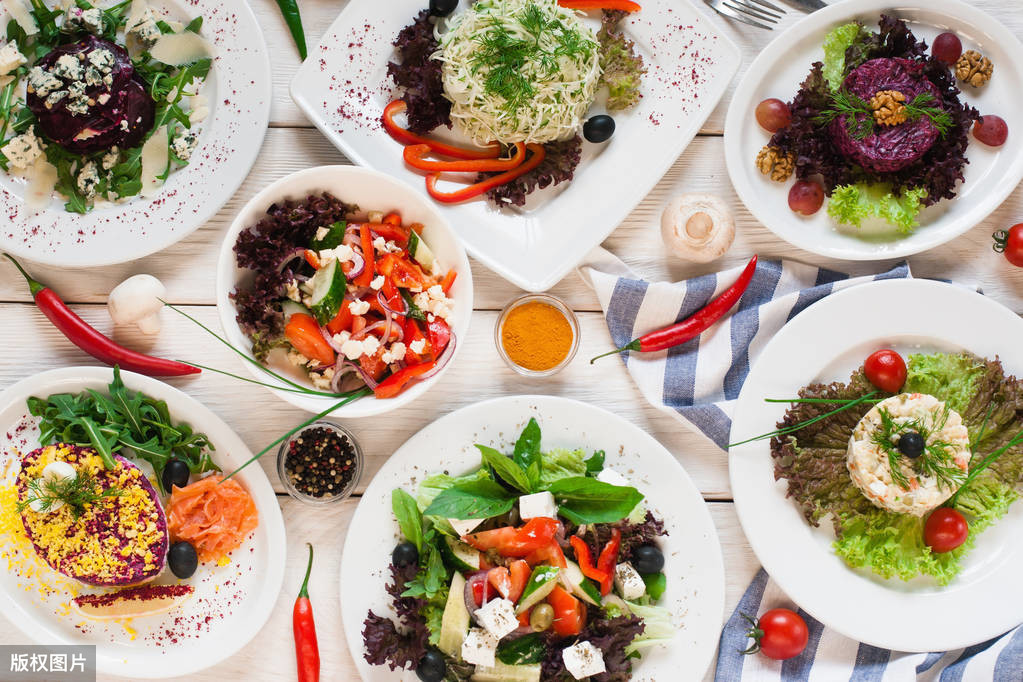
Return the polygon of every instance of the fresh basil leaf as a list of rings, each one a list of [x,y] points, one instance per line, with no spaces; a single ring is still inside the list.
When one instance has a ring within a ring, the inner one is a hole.
[[[424,584],[428,596],[432,596],[438,591],[447,585],[447,569],[443,562],[441,554],[436,548],[431,545],[428,554]]]
[[[520,491],[527,494],[533,491],[526,472],[519,464],[496,450],[487,446],[476,444],[477,449],[481,452],[484,463],[492,468],[500,478]]]
[[[531,463],[540,459],[541,430],[535,418],[530,418],[517,441],[514,448],[513,455],[513,459],[523,470],[528,469]]]
[[[424,511],[424,515],[458,519],[482,519],[506,513],[512,508],[517,497],[494,481],[484,479],[457,484],[442,491],[437,496]]]
[[[632,487],[611,485],[588,477],[570,477],[553,482],[548,488],[559,505],[559,513],[577,524],[602,523],[613,523],[626,517],[644,497],[639,491]]]
[[[530,491],[537,491],[539,487],[541,479],[541,461],[538,459],[530,464],[526,472],[527,478],[530,484]]]
[[[420,553],[423,549],[423,537],[422,518],[416,500],[408,493],[401,489],[394,489],[391,498],[392,510],[405,539],[414,544]]]
[[[605,463],[605,452],[602,450],[597,450],[591,457],[585,460],[587,475],[595,475],[599,473],[604,469]]]
[[[541,663],[544,659],[547,651],[547,647],[540,633],[532,633],[513,639],[503,639],[497,647],[496,656],[498,660],[507,665],[520,665]]]

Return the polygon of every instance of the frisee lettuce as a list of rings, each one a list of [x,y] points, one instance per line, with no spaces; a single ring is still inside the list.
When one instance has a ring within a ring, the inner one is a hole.
[[[836,187],[831,195],[828,207],[828,215],[838,222],[859,227],[865,219],[879,218],[894,226],[902,233],[907,234],[912,232],[919,224],[917,216],[924,207],[923,201],[927,196],[927,190],[923,188],[909,189],[898,197],[885,185],[870,185],[858,183]]]
[[[838,27],[829,32],[825,38],[823,45],[824,56],[823,69],[824,76],[831,88],[836,91],[844,80],[846,69],[845,59],[846,51],[857,39],[861,34],[867,31],[863,25],[857,22],[852,22]]]

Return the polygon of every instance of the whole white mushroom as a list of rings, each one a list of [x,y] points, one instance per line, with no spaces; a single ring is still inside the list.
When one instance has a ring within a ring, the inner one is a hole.
[[[673,253],[686,260],[703,263],[717,259],[727,252],[734,240],[735,224],[731,211],[725,202],[716,195],[693,193],[677,196],[666,205],[661,218],[661,230],[664,243]]]
[[[115,325],[126,325],[135,324],[144,334],[155,334],[160,331],[162,324],[161,316],[164,305],[161,300],[167,295],[164,285],[156,278],[147,274],[140,274],[128,278],[113,289],[109,294],[107,305],[109,313]]]

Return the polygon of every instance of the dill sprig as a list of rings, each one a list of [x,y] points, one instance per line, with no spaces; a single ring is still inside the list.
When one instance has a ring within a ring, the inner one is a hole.
[[[122,495],[123,491],[117,487],[101,488],[95,476],[84,470],[72,478],[59,477],[33,480],[28,485],[29,495],[16,506],[20,514],[34,503],[39,507],[39,513],[49,513],[58,502],[67,507],[76,520],[85,512],[87,507],[105,499]]]
[[[820,126],[826,126],[837,118],[843,118],[850,136],[857,140],[861,140],[873,133],[876,125],[870,104],[856,95],[845,90],[838,90],[831,93],[831,106],[817,114],[812,121]],[[950,114],[939,107],[930,105],[934,100],[933,94],[924,92],[917,95],[910,101],[904,104],[903,112],[909,122],[916,121],[925,115],[943,138],[947,134],[955,123]]]
[[[968,475],[954,464],[953,445],[945,441],[933,438],[933,434],[941,431],[946,424],[950,414],[950,408],[946,405],[941,414],[929,427],[919,418],[900,422],[896,421],[886,409],[880,409],[881,428],[872,434],[870,441],[887,455],[892,479],[903,490],[910,489],[910,483],[901,466],[903,459],[896,443],[902,435],[911,432],[917,432],[925,442],[925,448],[921,456],[912,461],[911,467],[918,475],[934,477],[948,487],[955,487],[963,482]]]

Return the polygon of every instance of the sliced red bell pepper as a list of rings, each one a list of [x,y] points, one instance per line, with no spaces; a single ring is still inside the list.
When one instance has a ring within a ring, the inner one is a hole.
[[[383,126],[390,136],[403,145],[427,144],[434,152],[454,158],[463,159],[477,159],[498,158],[502,147],[496,143],[477,149],[467,149],[444,143],[414,134],[397,124],[394,120],[394,116],[406,110],[406,103],[401,99],[390,102],[385,108],[382,117]]]
[[[602,584],[607,580],[608,576],[606,572],[600,569],[594,564],[590,550],[588,546],[580,537],[574,535],[570,537],[569,541],[576,555],[577,562],[584,576]]]
[[[514,146],[514,152],[509,158],[444,161],[432,160],[425,158],[433,152],[429,145],[423,144],[405,146],[403,153],[404,162],[416,169],[435,172],[494,172],[510,170],[521,165],[525,158],[525,143],[517,142]]]
[[[393,374],[378,385],[374,391],[375,397],[383,399],[390,398],[399,394],[411,381],[433,369],[437,364],[432,361],[416,365],[408,366],[398,372]]]
[[[388,223],[371,224],[372,231],[386,240],[392,241],[404,248],[408,245],[410,229],[400,225],[395,226]]]
[[[315,269],[320,269],[321,265],[318,255],[313,251],[307,248],[304,252],[303,256],[309,265]]]
[[[407,318],[405,323],[404,334],[404,341],[406,348],[406,362],[413,364],[423,362],[434,357],[433,350],[428,340],[421,329],[418,322],[411,318]],[[422,352],[417,352],[411,349],[411,345],[420,340],[424,340],[424,346]]]
[[[511,581],[509,569],[504,566],[498,566],[489,570],[487,574],[487,580],[498,592],[503,598],[508,599],[511,592]]]
[[[383,223],[393,226],[400,226],[402,222],[400,214],[394,211],[392,211],[385,215],[382,220]]]
[[[429,336],[429,342],[433,352],[439,357],[450,342],[451,334],[450,326],[440,317],[434,317],[434,320],[427,323],[427,329]]]
[[[441,287],[445,294],[449,293],[450,290],[454,283],[457,276],[457,271],[451,268],[445,275],[441,282]]]
[[[555,586],[547,599],[554,611],[554,617],[552,628],[557,635],[567,637],[578,635],[582,631],[586,618],[586,608],[585,604],[565,590],[560,586]]]
[[[353,316],[351,312],[347,301],[344,301],[335,316],[326,326],[328,331],[332,334],[339,334],[340,332],[350,330],[352,326]]]
[[[585,10],[619,10],[631,13],[640,11],[641,7],[639,4],[630,0],[558,0],[558,4],[566,9]]]
[[[531,144],[525,145],[533,154],[517,167],[468,186],[453,192],[445,192],[437,189],[437,182],[440,177],[440,173],[431,173],[426,178],[426,187],[429,194],[436,200],[443,203],[459,203],[478,196],[494,188],[509,182],[536,168],[544,160],[545,152],[543,145]]]
[[[365,262],[363,270],[352,282],[358,286],[368,286],[376,275],[375,266],[375,258],[372,233],[369,223],[363,223],[360,227],[360,238]]]
[[[532,608],[531,608],[518,615],[518,622],[521,627],[529,627],[530,623]]]
[[[555,540],[546,545],[529,554],[526,558],[527,563],[533,566],[543,564],[554,566],[563,569],[567,568],[567,562],[563,552]]]
[[[597,563],[597,570],[603,572],[607,575],[601,582],[601,594],[606,595],[610,593],[613,585],[614,571],[616,565],[621,544],[621,532],[615,527],[612,531],[612,536],[600,553]]]
[[[556,534],[559,522],[554,519],[543,517],[538,517],[528,521],[525,525],[520,528],[509,526],[467,535],[463,540],[480,551],[495,549],[503,556],[520,558],[528,556],[537,550],[551,544]]]

